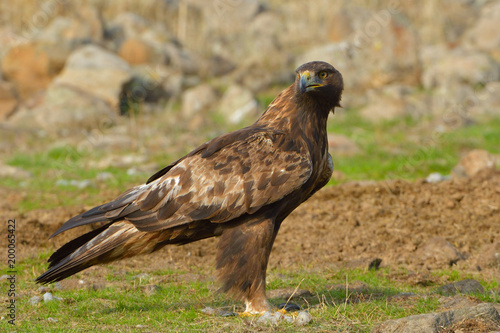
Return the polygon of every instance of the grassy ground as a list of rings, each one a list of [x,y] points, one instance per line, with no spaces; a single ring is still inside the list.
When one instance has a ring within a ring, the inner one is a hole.
[[[222,295],[214,293],[215,283],[209,278],[214,272],[180,271],[154,272],[143,278],[137,278],[138,272],[122,272],[109,265],[104,288],[76,288],[64,290],[50,289],[63,301],[32,305],[29,301],[32,296],[42,295],[32,279],[44,270],[49,251],[18,263],[17,287],[18,293],[17,307],[18,321],[17,332],[54,332],[115,331],[121,332],[154,331],[270,331],[293,332],[298,330],[297,325],[283,322],[275,326],[256,325],[257,318],[221,317],[204,315],[199,309],[207,307],[241,310],[241,305],[230,302]],[[483,119],[467,126],[436,131],[439,125],[432,121],[416,121],[410,118],[395,122],[370,123],[362,119],[356,110],[346,110],[334,116],[329,123],[329,132],[347,136],[360,147],[359,153],[348,155],[334,154],[335,167],[346,176],[341,180],[333,180],[331,184],[353,180],[376,180],[396,178],[413,179],[424,177],[433,172],[449,173],[463,152],[476,148],[484,149],[499,155],[498,134],[500,130],[500,119]],[[439,307],[438,295],[429,293],[436,288],[434,283],[423,285],[404,282],[405,272],[384,269],[377,271],[357,270],[335,270],[326,269],[269,272],[269,290],[284,288],[297,288],[310,290],[312,295],[293,300],[312,314],[314,322],[300,329],[306,332],[331,331],[368,332],[376,323],[392,318],[434,311]],[[108,167],[101,169],[89,166],[88,161],[101,159],[108,152],[101,150],[79,150],[69,144],[61,147],[12,154],[4,158],[6,163],[33,173],[33,177],[26,180],[6,178],[0,179],[0,186],[29,191],[30,195],[23,198],[18,205],[20,213],[42,208],[49,209],[59,206],[95,205],[132,186],[143,182],[151,175],[145,172],[131,174],[126,167]],[[95,179],[102,171],[111,174],[112,178],[94,182],[84,190],[72,185],[56,185],[59,179],[82,181]],[[150,159],[162,166],[181,156],[181,148],[176,155],[157,150],[151,152]],[[441,284],[470,277],[463,273],[444,270],[435,277]],[[488,291],[498,289],[498,282],[484,281],[475,276]],[[498,297],[488,293],[476,296],[477,300],[499,302]],[[0,323],[0,331],[13,331],[3,319]],[[191,280],[186,277],[194,273],[208,278]],[[150,285],[158,285],[159,289],[151,295],[147,290]],[[271,299],[275,306],[287,299]],[[90,270],[85,277],[100,273]],[[128,151],[116,151],[116,155],[131,153]],[[416,296],[395,296],[413,292]],[[2,289],[8,284],[1,281]],[[8,273],[4,268],[0,275]],[[1,295],[7,295],[3,289]]]
[[[137,272],[121,272],[110,265],[103,269],[93,270],[84,274],[84,280],[102,279],[104,275],[105,286],[96,288],[89,287],[60,290],[53,286],[49,287],[51,292],[62,300],[45,303],[31,304],[30,297],[43,294],[33,282],[34,273],[42,271],[44,267],[42,263],[49,254],[45,253],[38,258],[28,259],[18,265],[17,288],[21,292],[17,302],[17,332],[64,332],[113,331],[118,332],[201,331],[205,332],[262,331],[296,332],[299,328],[295,323],[280,322],[276,325],[257,324],[258,317],[222,317],[205,315],[200,310],[206,307],[224,308],[230,311],[242,309],[240,305],[226,302],[224,296],[214,292],[214,284],[209,278],[193,281],[185,277],[193,273],[182,271],[156,271],[144,276]],[[270,271],[268,291],[283,288],[308,290],[312,293],[292,300],[310,312],[313,317],[312,322],[299,330],[306,332],[326,332],[334,330],[354,332],[368,332],[375,324],[388,319],[435,311],[439,308],[439,295],[431,292],[436,288],[432,283],[424,285],[402,282],[407,272],[384,269],[378,271],[357,269],[351,270],[337,270],[327,269],[320,271]],[[451,270],[434,273],[435,281],[452,281],[468,278],[466,274]],[[498,296],[486,293],[469,297],[477,301],[498,302]],[[480,281],[488,291],[498,288],[498,282]],[[14,331],[3,319],[0,323],[0,331]],[[286,301],[286,299],[275,298],[270,301],[275,305]]]

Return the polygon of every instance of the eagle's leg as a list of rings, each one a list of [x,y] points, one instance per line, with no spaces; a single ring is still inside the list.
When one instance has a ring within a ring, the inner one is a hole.
[[[266,272],[268,261],[274,240],[277,232],[273,218],[254,217],[243,223],[235,227],[224,230],[221,236],[218,244],[217,263],[218,276],[222,283],[222,291],[226,292],[244,301],[246,305],[246,313],[254,314],[261,313],[269,310],[270,306],[265,294],[266,276]]]

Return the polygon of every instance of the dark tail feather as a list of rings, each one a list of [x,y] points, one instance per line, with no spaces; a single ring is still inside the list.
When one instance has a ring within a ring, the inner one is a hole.
[[[35,282],[45,284],[59,281],[96,264],[105,263],[119,259],[132,256],[137,254],[151,252],[149,249],[153,245],[143,244],[134,244],[133,240],[141,233],[131,224],[120,223],[114,224],[110,223],[106,225],[81,236],[69,242],[56,251],[49,259],[49,269],[37,278]]]

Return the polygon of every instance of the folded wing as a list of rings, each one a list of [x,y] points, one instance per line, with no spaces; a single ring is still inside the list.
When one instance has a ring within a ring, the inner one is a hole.
[[[299,141],[288,141],[281,133],[268,130],[258,130],[246,128],[220,137],[206,143],[189,154],[151,177],[147,184],[135,187],[125,192],[113,201],[94,208],[67,221],[54,235],[74,227],[95,222],[129,220],[138,230],[151,232],[166,229],[200,220],[216,223],[223,223],[247,213],[252,214],[264,206],[277,201],[302,186],[311,175],[312,167],[309,154]]]

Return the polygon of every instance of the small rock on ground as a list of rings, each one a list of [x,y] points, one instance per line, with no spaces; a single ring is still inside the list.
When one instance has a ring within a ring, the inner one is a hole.
[[[312,321],[312,317],[310,313],[307,311],[300,311],[295,321],[296,321],[297,325],[302,326],[303,326],[311,322]]]
[[[485,290],[481,284],[478,281],[471,279],[464,280],[448,284],[442,286],[437,289],[437,292],[446,295],[453,295],[458,293],[463,294],[485,293]]]
[[[476,319],[481,318],[496,323],[500,325],[500,315],[492,304],[488,303],[484,303],[469,307],[438,313],[432,313],[416,315],[402,318],[385,321],[371,331],[373,333],[435,333],[440,332],[444,328],[449,327],[459,322],[470,319]]]
[[[268,311],[266,311],[257,321],[257,323],[261,324],[265,324],[270,323],[274,325],[278,324],[281,321],[286,321],[290,323],[293,322],[293,317],[289,315],[281,313],[282,312],[277,311],[273,313]]]
[[[39,296],[32,296],[34,297],[30,298],[29,302],[31,303],[29,304],[35,305],[39,303],[40,303],[41,299]]]

